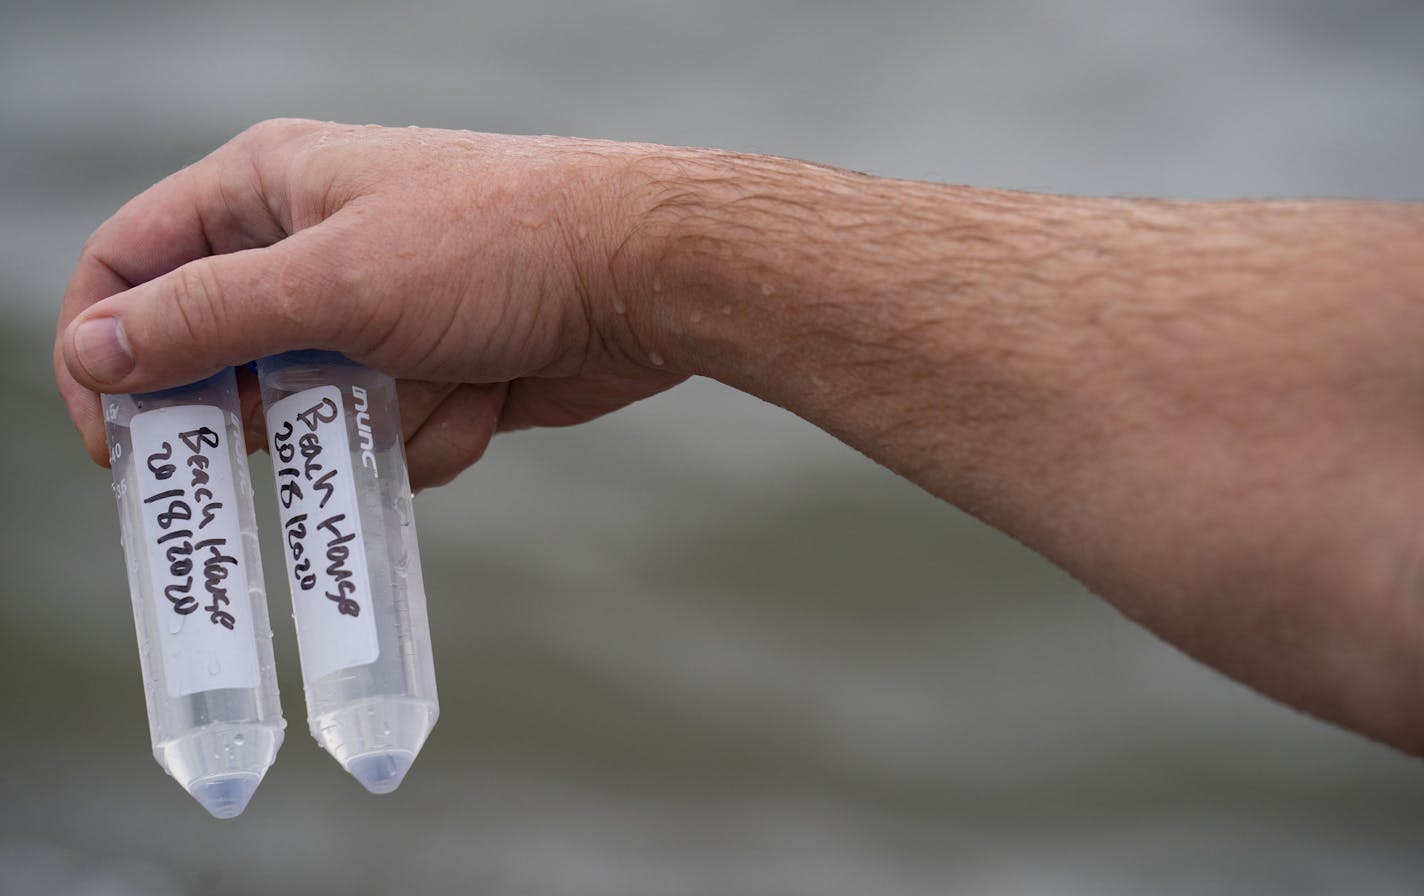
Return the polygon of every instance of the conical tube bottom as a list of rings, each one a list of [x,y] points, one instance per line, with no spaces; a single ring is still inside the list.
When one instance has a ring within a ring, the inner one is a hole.
[[[242,812],[274,760],[283,738],[281,719],[273,723],[236,724],[220,722],[192,729],[181,736],[164,741],[155,746],[155,757],[163,768],[216,818],[233,818]]]
[[[379,752],[355,757],[346,763],[345,768],[365,789],[374,794],[385,794],[393,792],[400,784],[414,761],[414,754],[402,751]]]
[[[240,774],[219,776],[195,781],[189,788],[190,795],[214,817],[220,819],[234,818],[243,812],[259,785],[261,778],[255,775]]]
[[[318,741],[368,791],[378,794],[391,793],[401,784],[425,741],[439,713],[435,702],[402,698],[378,697],[356,701],[312,719],[312,730]]]

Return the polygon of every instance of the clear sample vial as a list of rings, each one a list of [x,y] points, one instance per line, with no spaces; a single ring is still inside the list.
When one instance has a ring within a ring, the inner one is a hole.
[[[230,369],[186,387],[151,393],[102,396],[112,472],[138,640],[154,755],[159,764],[216,818],[230,818],[242,813],[282,744],[285,723],[281,715],[237,387]]]
[[[335,353],[300,350],[257,361],[281,521],[281,540],[289,574],[311,732],[316,740],[370,792],[389,793],[399,785],[439,716],[426,603],[394,380]]]

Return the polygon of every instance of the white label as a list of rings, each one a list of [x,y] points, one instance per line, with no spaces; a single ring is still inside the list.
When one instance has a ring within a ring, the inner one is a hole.
[[[148,557],[165,685],[170,698],[222,688],[258,688],[259,666],[233,471],[222,410],[214,406],[196,405],[157,409],[136,415],[131,421],[132,461],[137,470],[143,523],[144,546]]]
[[[290,578],[305,681],[310,683],[340,669],[374,662],[379,654],[345,412],[339,388],[324,386],[295,393],[273,404],[266,415],[283,529],[282,536]]]

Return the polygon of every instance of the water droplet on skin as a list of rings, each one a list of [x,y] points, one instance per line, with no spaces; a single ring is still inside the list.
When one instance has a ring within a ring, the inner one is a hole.
[[[577,235],[580,240],[586,240],[588,236],[587,226],[580,225],[577,231]]]
[[[693,311],[690,315],[690,323],[696,324],[702,321],[703,315],[701,311]]]
[[[616,314],[621,315],[626,314],[626,308],[619,298],[615,297],[613,300],[613,309]]]
[[[662,288],[662,283],[661,276],[655,276],[652,282],[652,290],[656,293],[661,292]]]
[[[722,316],[731,316],[732,312],[732,305],[724,305],[721,310]]]
[[[661,367],[664,362],[664,358],[659,353],[653,352],[649,354],[649,361],[654,366]]]
[[[765,296],[769,296],[773,294],[774,290],[771,284],[767,283],[763,283],[760,288],[763,295]]]

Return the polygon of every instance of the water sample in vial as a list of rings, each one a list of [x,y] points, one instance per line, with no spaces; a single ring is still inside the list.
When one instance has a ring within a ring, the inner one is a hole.
[[[235,375],[228,369],[201,382],[160,392],[101,396],[137,635],[154,755],[159,764],[216,818],[240,815],[275,758],[284,734]]]
[[[311,732],[316,740],[370,792],[387,794],[398,787],[439,716],[426,603],[394,380],[330,351],[297,351],[257,361],[281,521],[281,538],[289,574]]]

